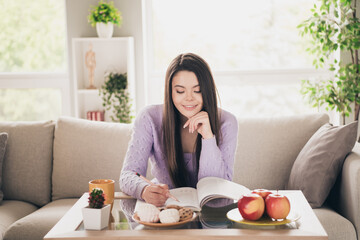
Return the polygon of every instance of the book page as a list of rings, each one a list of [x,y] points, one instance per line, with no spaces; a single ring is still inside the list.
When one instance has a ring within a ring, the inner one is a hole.
[[[198,203],[198,196],[197,191],[195,188],[187,187],[181,187],[183,188],[178,188],[169,190],[171,194],[177,198],[180,202],[178,202],[172,198],[168,198],[165,204],[165,206],[172,205],[176,205],[184,207],[188,207],[196,211],[200,211],[200,207]]]
[[[243,195],[251,192],[249,189],[241,185],[225,179],[214,177],[207,177],[200,180],[197,185],[197,189],[200,208],[209,201],[218,198],[227,198],[237,200]]]
[[[197,191],[195,188],[187,187],[181,187],[183,188],[178,188],[169,190],[171,194],[177,198],[180,202],[179,202],[169,197],[165,203],[164,207],[170,205],[176,205],[190,208],[195,211],[201,211],[198,201],[199,203],[198,198]],[[138,199],[136,202],[135,208],[134,212],[136,212],[139,207],[146,203],[143,201]]]

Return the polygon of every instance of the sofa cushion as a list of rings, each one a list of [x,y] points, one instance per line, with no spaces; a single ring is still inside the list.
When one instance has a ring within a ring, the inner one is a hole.
[[[25,217],[20,219],[11,225],[6,232],[4,240],[8,239],[15,240],[24,240],[22,239],[31,240],[39,240],[44,238],[44,237],[51,229],[75,203],[79,199],[62,199],[60,200],[51,202],[43,207]]]
[[[88,182],[93,179],[107,178],[118,181],[123,162],[131,135],[132,125],[128,124],[100,122],[64,117],[58,120],[55,130],[53,173],[53,190],[52,194],[53,200],[64,198],[80,197],[85,192],[89,191]],[[118,182],[115,185],[115,191],[120,191]]]
[[[238,135],[238,142],[235,160],[234,171],[234,181],[244,185],[251,189],[257,188],[278,189],[284,189],[289,177],[290,172],[294,161],[301,150],[308,140],[321,126],[329,121],[328,115],[324,114],[309,114],[293,116],[256,119],[238,119],[239,126]]]
[[[8,135],[7,133],[0,133],[0,205],[3,199],[2,184],[2,170],[3,160],[5,152],[6,146]]]
[[[39,206],[43,206],[50,201],[51,193],[52,152],[53,146],[53,138],[55,123],[52,121],[39,121],[37,122],[0,122],[0,132],[8,132],[8,138],[3,166],[2,187],[4,195],[4,199],[11,200],[20,200],[29,202]]]
[[[34,205],[33,204],[21,201],[13,200],[5,200],[1,203],[0,208],[0,239],[3,239],[5,233],[9,226],[18,220],[37,210],[39,208]]]
[[[350,221],[339,214],[333,210],[328,208],[317,208],[319,209],[314,209],[314,212],[324,228],[327,233],[329,237],[329,240],[333,239],[350,240],[357,240],[356,232],[354,226]]]
[[[342,167],[345,157],[353,149],[357,135],[357,122],[352,123],[344,126],[333,126],[328,123],[322,126],[309,140],[299,154],[295,161],[291,171],[287,189],[302,190],[312,208],[321,207],[328,195],[335,182],[338,175]]]

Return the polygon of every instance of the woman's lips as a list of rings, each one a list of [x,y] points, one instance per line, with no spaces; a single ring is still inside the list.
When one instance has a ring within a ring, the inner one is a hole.
[[[196,109],[197,105],[182,105],[184,109],[188,111],[192,111],[192,110]]]

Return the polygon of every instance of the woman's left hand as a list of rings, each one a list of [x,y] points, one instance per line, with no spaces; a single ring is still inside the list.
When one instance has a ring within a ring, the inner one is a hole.
[[[208,115],[208,113],[204,111],[201,111],[187,120],[183,127],[186,128],[188,125],[189,127],[189,132],[193,133],[195,130],[200,134],[201,134],[203,139],[208,139],[213,137],[214,136],[212,132],[210,123]]]

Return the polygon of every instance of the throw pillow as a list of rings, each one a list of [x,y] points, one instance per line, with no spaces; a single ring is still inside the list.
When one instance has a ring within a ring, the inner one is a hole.
[[[7,133],[0,133],[0,203],[2,202],[3,198],[3,193],[1,189],[2,185],[2,165],[5,153],[6,146],[8,135]]]
[[[120,174],[127,148],[128,143],[131,137],[132,129],[132,125],[121,123],[112,123],[86,120],[67,117],[61,117],[57,120],[54,136],[53,168],[52,179],[52,200],[67,198],[78,198],[85,192],[89,191],[89,181],[95,179],[111,179],[115,180],[119,179]],[[120,191],[119,184],[115,184],[115,191]]]
[[[338,175],[341,169],[346,156],[353,149],[357,135],[357,122],[354,122],[347,125],[341,126],[333,126],[328,123],[319,128],[302,149],[296,159],[293,165],[288,182],[287,189],[292,190],[301,190],[313,209],[322,206],[335,182]]]
[[[3,160],[2,181],[2,191],[4,195],[4,200],[16,200],[31,203],[39,207],[43,206],[51,201],[51,185],[53,146],[55,123],[54,121],[11,121],[13,122],[0,121],[0,132],[7,132],[8,134],[5,157]]]

